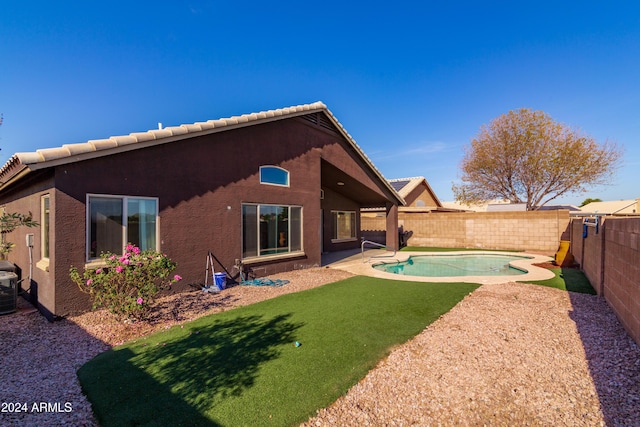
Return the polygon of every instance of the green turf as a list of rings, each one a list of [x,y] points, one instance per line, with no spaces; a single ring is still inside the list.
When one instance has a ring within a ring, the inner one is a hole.
[[[549,269],[556,275],[550,279],[539,281],[533,281],[523,282],[556,288],[568,291],[595,295],[596,292],[583,272],[577,269],[563,268],[558,267],[558,268]]]
[[[101,354],[83,366],[77,373],[84,391],[92,403],[94,411],[103,426],[179,426],[227,426],[296,425],[334,401],[356,383],[395,346],[409,340],[480,285],[459,283],[443,284],[394,281],[364,277],[355,277],[346,280],[206,317],[122,346]]]

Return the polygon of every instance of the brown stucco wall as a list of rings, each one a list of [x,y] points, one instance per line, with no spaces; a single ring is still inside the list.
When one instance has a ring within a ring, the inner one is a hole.
[[[360,243],[359,205],[353,201],[329,189],[323,187],[324,197],[321,202],[323,216],[322,220],[323,252],[329,252],[352,249],[359,247]],[[354,211],[356,214],[356,224],[357,236],[356,240],[352,241],[332,242],[332,210],[349,211]]]
[[[41,236],[41,227],[31,228],[21,227],[6,235],[7,241],[14,243],[15,247],[8,256],[8,260],[15,264],[21,281],[20,288],[22,295],[38,306],[45,315],[52,319],[55,309],[55,302],[54,271],[42,265]],[[43,195],[50,194],[51,204],[55,198],[55,191],[52,187],[54,182],[52,173],[49,171],[44,173],[34,173],[10,191],[4,193],[0,203],[7,213],[16,213],[27,214],[31,212],[34,220],[42,225],[41,208],[41,199]],[[26,244],[25,238],[27,234],[34,234],[34,246],[32,250],[32,264],[30,268],[29,249]],[[51,217],[50,236],[54,235],[55,231],[53,214]],[[29,270],[33,273],[29,281]]]
[[[303,256],[253,263],[248,266],[258,276],[321,264],[321,212],[323,208],[325,229],[331,226],[330,210],[357,210],[364,203],[384,202],[389,196],[340,134],[320,127],[298,117],[231,130],[62,165],[51,169],[46,184],[38,183],[42,188],[27,188],[16,197],[15,208],[28,208],[39,214],[40,193],[45,190],[52,191],[52,262],[46,276],[48,281],[47,294],[39,297],[56,316],[64,316],[83,311],[89,307],[87,298],[68,277],[69,266],[75,266],[82,270],[85,264],[86,216],[86,194],[159,197],[160,249],[179,264],[175,272],[184,278],[173,290],[178,291],[200,286],[205,280],[206,256],[210,249],[230,273],[236,259],[241,259],[242,203],[298,205],[303,207]],[[290,171],[290,187],[285,187],[259,184],[259,169],[260,165],[276,165]],[[334,244],[330,242],[330,229],[325,231],[325,250],[337,250],[352,247],[349,243]],[[342,194],[332,187],[336,174],[347,183]],[[16,259],[24,264],[25,251],[16,251]],[[320,188],[325,188],[325,197],[321,206]],[[39,279],[45,283],[43,270]],[[221,272],[221,266],[216,263],[215,269]],[[50,190],[55,181],[56,191]]]
[[[85,224],[86,193],[155,197],[159,198],[161,250],[179,264],[175,272],[184,278],[175,288],[179,291],[204,282],[207,254],[210,249],[230,273],[236,259],[241,259],[241,203],[265,203],[303,206],[305,256],[276,262],[252,264],[251,268],[259,275],[271,274],[290,269],[295,265],[320,264],[318,241],[320,162],[319,153],[310,148],[332,141],[319,141],[318,135],[307,131],[308,125],[276,122],[225,132],[61,166],[56,169],[57,185],[63,195],[64,205],[56,208],[66,212],[76,224]],[[58,233],[56,244],[71,249],[56,259],[58,266],[84,265],[85,237],[84,225],[79,233],[76,226]],[[290,188],[259,184],[259,165],[275,164],[290,171]],[[57,287],[61,290],[58,314],[81,310],[83,305],[71,295],[77,291],[59,275]],[[220,272],[222,267],[216,263],[215,268]]]

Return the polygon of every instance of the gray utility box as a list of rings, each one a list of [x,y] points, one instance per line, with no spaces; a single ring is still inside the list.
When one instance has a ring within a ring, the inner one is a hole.
[[[4,271],[16,273],[16,267],[12,262],[5,260],[0,260],[0,271]]]
[[[17,299],[18,291],[17,276],[15,273],[8,271],[0,271],[0,315],[12,313],[16,311],[17,307]]]

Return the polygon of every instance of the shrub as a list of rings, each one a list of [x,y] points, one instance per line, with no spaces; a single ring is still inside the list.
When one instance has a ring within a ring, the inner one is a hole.
[[[170,288],[171,285],[182,278],[177,275],[170,277],[171,273],[177,265],[165,255],[154,251],[142,251],[136,246],[129,244],[126,248],[125,254],[121,256],[110,253],[103,253],[101,257],[106,265],[93,269],[88,269],[81,275],[73,265],[70,270],[71,279],[77,284],[82,291],[90,295],[93,301],[93,309],[103,307],[107,309],[121,320],[139,320],[147,317],[159,291]]]
[[[33,220],[31,211],[28,215],[17,213],[5,213],[0,214],[0,259],[6,259],[7,255],[11,252],[15,244],[11,242],[6,242],[6,234],[10,233],[17,228],[23,226],[30,227],[35,227],[40,226],[38,222]]]

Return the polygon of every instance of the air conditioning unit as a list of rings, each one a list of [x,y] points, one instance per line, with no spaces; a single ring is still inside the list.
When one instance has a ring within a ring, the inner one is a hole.
[[[15,273],[4,271],[0,271],[0,315],[12,313],[16,311],[17,307],[17,297],[18,293],[17,276]]]

